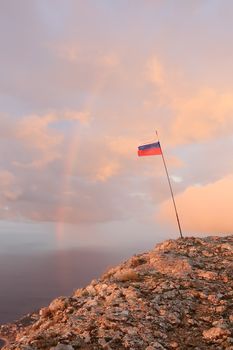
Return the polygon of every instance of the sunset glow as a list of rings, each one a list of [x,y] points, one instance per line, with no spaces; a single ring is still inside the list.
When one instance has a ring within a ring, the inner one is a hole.
[[[94,236],[98,225],[109,225],[109,235],[117,234],[117,224],[130,223],[130,233],[142,227],[158,234],[165,231],[167,236],[178,233],[166,177],[160,156],[137,158],[137,147],[147,142],[157,142],[156,131],[159,130],[160,139],[167,162],[184,232],[188,234],[215,233],[231,233],[233,228],[231,214],[233,195],[233,164],[232,160],[233,134],[233,96],[232,63],[233,56],[232,37],[233,3],[229,1],[198,0],[169,2],[155,1],[85,1],[67,0],[51,1],[3,0],[0,6],[1,70],[0,93],[0,183],[0,220],[27,222],[55,222],[57,241],[66,235],[66,224],[76,225],[78,232],[84,224]]]

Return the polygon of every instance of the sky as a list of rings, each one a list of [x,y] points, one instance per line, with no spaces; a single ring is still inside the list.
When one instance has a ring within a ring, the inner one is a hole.
[[[233,3],[229,0],[116,0],[0,0],[0,222],[25,223],[54,223],[58,238],[66,234],[67,227],[88,232],[88,240],[95,236],[101,227],[110,240],[128,233],[137,240],[148,234],[170,236],[177,235],[177,228],[168,185],[161,157],[137,157],[137,147],[142,144],[155,141],[157,129],[167,163],[184,234],[232,234],[233,168],[232,156],[233,142],[233,47],[232,43],[233,27]]]

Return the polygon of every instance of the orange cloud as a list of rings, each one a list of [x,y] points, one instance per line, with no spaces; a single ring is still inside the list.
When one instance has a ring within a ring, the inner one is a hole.
[[[166,84],[167,80],[165,70],[163,66],[159,60],[156,56],[153,56],[148,62],[146,66],[146,75],[147,79],[161,88]]]
[[[71,43],[61,43],[54,45],[48,45],[49,49],[50,49],[60,58],[68,61],[72,63],[74,63],[81,57],[81,53],[79,45],[76,44],[78,43],[74,43],[70,42]]]
[[[58,118],[53,114],[47,114],[49,115],[41,116],[34,115],[32,116],[24,117],[18,124],[16,133],[18,138],[22,140],[23,142],[31,147],[35,147],[37,149],[41,150],[45,150],[49,147],[53,147],[61,143],[63,139],[63,135],[56,131],[49,129],[48,126]]]
[[[177,142],[204,140],[209,139],[217,134],[227,134],[231,132],[233,127],[233,92],[219,92],[212,88],[201,88],[195,95],[184,98],[178,98],[173,101],[172,107],[176,114],[172,127],[171,132]]]
[[[101,48],[95,48],[92,44],[91,47],[87,47],[76,42],[67,42],[63,43],[61,42],[59,43],[47,45],[50,50],[55,53],[55,55],[62,59],[62,60],[70,62],[72,64],[82,63],[84,62],[88,63],[92,65],[100,65],[98,66],[113,68],[119,65],[119,59],[118,55],[114,52],[110,50],[110,51],[99,49]]]
[[[233,188],[233,175],[229,175],[213,183],[211,183],[205,186],[193,186],[188,188],[182,193],[176,197],[176,201],[184,232],[199,233],[233,233],[232,214]],[[163,203],[160,208],[159,217],[161,221],[174,225],[176,224],[173,207],[170,200]]]
[[[53,124],[60,121],[77,121],[83,125],[88,125],[91,120],[89,112],[85,111],[67,110],[69,109],[58,112],[54,111],[43,115],[31,115],[23,117],[22,119],[16,122],[12,131],[12,137],[18,140],[24,147],[28,149],[28,156],[32,158],[31,160],[27,162],[13,161],[13,164],[19,167],[26,168],[41,168],[62,157],[60,147],[63,143],[64,139],[64,133],[56,128],[52,128]]]
[[[6,170],[2,170],[1,172],[0,170],[0,182],[2,187],[3,185],[3,187],[11,185],[13,182],[14,184],[15,179],[14,175],[10,172]]]
[[[138,139],[130,137],[117,136],[113,136],[111,137],[107,137],[106,139],[106,143],[107,143],[110,150],[111,151],[115,154],[121,156],[130,157],[136,152],[138,144]]]
[[[146,67],[146,80],[155,85],[155,93],[151,98],[144,101],[144,104],[147,109],[151,109],[156,106],[161,105],[170,110],[171,117],[159,122],[161,128],[162,136],[165,135],[169,143],[175,144],[179,144],[211,139],[217,135],[226,135],[231,133],[233,129],[233,91],[218,87],[203,85],[195,88],[192,84],[185,81],[185,77],[180,72],[170,68],[168,69],[155,55],[148,60]]]
[[[116,162],[109,162],[105,164],[98,169],[96,175],[95,174],[95,179],[99,181],[105,181],[110,178],[116,175],[117,175],[119,168],[119,164]]]
[[[53,6],[39,7],[33,5],[25,10],[21,3],[13,13],[10,5],[5,5],[2,13],[2,55],[0,91],[1,108],[0,119],[1,167],[10,173],[0,173],[0,179],[3,190],[0,194],[8,215],[45,220],[57,220],[57,207],[62,206],[59,218],[69,222],[91,222],[129,217],[148,216],[169,194],[161,158],[137,159],[137,145],[156,140],[155,128],[159,130],[171,176],[179,191],[196,182],[208,183],[222,177],[231,172],[231,152],[226,152],[221,158],[221,165],[215,170],[212,158],[214,144],[218,150],[223,146],[224,136],[233,131],[233,93],[231,77],[232,53],[230,33],[227,29],[227,13],[232,13],[218,5],[211,7],[200,0],[182,1],[173,5],[160,1],[136,1],[133,11],[129,4],[94,5],[89,2],[74,1],[66,2],[59,13],[55,13]],[[223,11],[221,26],[215,26],[219,11]],[[190,142],[190,148],[173,146]],[[192,194],[199,189],[192,187],[187,192]],[[228,140],[227,144],[232,150],[232,142]],[[194,153],[188,157],[189,148]],[[221,135],[216,143],[215,135]],[[4,20],[7,13],[9,20]],[[9,113],[4,118],[3,112]]]
[[[5,200],[13,201],[17,200],[20,196],[22,193],[22,191],[19,186],[18,186],[16,177],[9,171],[5,170],[1,170],[0,173],[0,181],[1,185],[0,196],[0,201],[3,203],[7,201]]]
[[[82,123],[87,123],[90,118],[90,114],[87,112],[83,112],[70,110],[66,110],[60,113],[52,112],[41,116],[35,115],[25,117],[20,121],[18,123],[16,132],[18,137],[19,138],[26,142],[29,142],[31,147],[34,147],[40,149],[46,149],[51,146],[55,146],[59,144],[63,141],[63,134],[48,127],[55,122],[64,120],[73,121],[79,121]]]

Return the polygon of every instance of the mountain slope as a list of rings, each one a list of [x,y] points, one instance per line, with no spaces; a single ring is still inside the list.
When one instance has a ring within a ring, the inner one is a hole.
[[[63,297],[56,299],[47,307],[42,309],[37,313],[29,315],[16,324],[1,326],[1,333],[3,337],[8,337],[9,342],[4,349],[22,349],[26,350],[49,349],[62,350],[85,349],[136,349],[144,349],[148,350],[159,349],[224,349],[233,350],[233,236],[223,237],[191,238],[170,240],[156,246],[152,251],[134,256],[127,261],[105,273],[99,280],[95,280],[87,287],[76,291],[71,297]]]

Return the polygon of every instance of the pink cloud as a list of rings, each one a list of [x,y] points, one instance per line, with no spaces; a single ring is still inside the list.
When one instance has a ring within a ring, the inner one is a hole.
[[[19,214],[23,217],[38,220],[63,220],[69,222],[96,222],[142,215],[148,216],[169,194],[161,159],[137,159],[137,146],[142,143],[156,140],[155,129],[160,131],[169,169],[177,182],[184,174],[182,183],[176,183],[179,192],[188,186],[188,194],[198,190],[192,184],[199,181],[205,183],[215,180],[230,172],[231,152],[221,157],[222,170],[215,170],[212,164],[212,147],[216,134],[223,138],[232,133],[233,95],[231,76],[231,55],[230,36],[223,34],[224,26],[215,26],[218,11],[210,11],[202,1],[193,1],[176,5],[164,4],[160,1],[139,1],[132,7],[119,2],[103,5],[73,1],[56,12],[52,6],[46,4],[46,17],[44,5],[39,3],[31,7],[20,5],[12,12],[11,5],[6,5],[7,12],[2,14],[2,67],[0,89],[1,108],[10,112],[7,116],[0,116],[1,166],[9,172],[0,174],[2,185],[1,199],[6,207],[8,216],[15,217]],[[190,147],[203,149],[209,147],[210,151],[201,158],[199,152],[189,159],[183,146],[187,142]],[[212,41],[205,42],[205,35],[208,23],[215,24],[211,27]]]
[[[30,146],[39,149],[45,149],[52,146],[56,146],[63,141],[63,134],[48,127],[55,122],[64,120],[71,121],[78,121],[82,123],[87,123],[90,118],[90,114],[87,112],[83,112],[71,110],[65,110],[62,112],[52,112],[41,116],[37,115],[31,115],[24,117],[17,123],[16,128],[16,136],[23,141],[30,144]]]
[[[112,177],[117,175],[120,167],[119,163],[111,161],[109,161],[107,162],[101,166],[100,166],[95,175],[94,178],[99,181],[105,181]]]
[[[206,233],[232,233],[233,229],[232,220],[232,210],[233,188],[233,175],[229,175],[213,183],[203,186],[198,185],[189,187],[182,193],[176,196],[176,201],[184,232],[199,233],[201,232]],[[176,221],[171,201],[170,199],[161,205],[159,215],[160,220],[171,225],[175,229]]]
[[[177,98],[173,103],[173,109],[176,115],[172,127],[171,131],[178,143],[179,142],[205,140],[210,139],[217,135],[226,135],[232,132],[233,124],[233,120],[232,116],[233,112],[233,91],[218,91],[213,88],[201,88],[195,95],[184,98]]]
[[[233,91],[222,87],[200,85],[196,87],[186,81],[184,75],[173,67],[169,67],[155,56],[153,56],[147,61],[145,78],[154,85],[155,91],[151,98],[144,101],[146,109],[152,109],[155,105],[155,103],[167,108],[170,110],[171,118],[167,118],[164,123],[160,123],[162,135],[166,135],[169,143],[181,144],[211,139],[217,135],[227,135],[231,133],[233,128]]]
[[[53,128],[54,123],[61,121],[68,121],[72,122],[76,121],[81,125],[88,125],[90,122],[90,113],[86,111],[79,111],[68,109],[59,112],[55,111],[42,115],[33,115],[25,116],[11,124],[9,129],[8,136],[19,142],[21,148],[24,148],[28,161],[24,162],[17,160],[12,161],[14,165],[23,168],[42,168],[52,162],[61,158],[62,156],[61,147],[64,143],[64,133],[60,130]]]
[[[7,170],[1,170],[0,173],[0,180],[1,186],[4,186],[2,187],[8,186],[15,182],[15,178],[13,174]]]
[[[0,196],[0,203],[3,205],[7,203],[7,201],[15,201],[21,196],[22,192],[22,190],[19,185],[16,176],[13,175],[10,171],[6,170],[1,170],[0,173],[0,181],[1,185]]]
[[[61,143],[63,139],[63,135],[56,131],[49,129],[48,126],[53,122],[57,120],[56,115],[52,114],[47,114],[49,115],[39,116],[35,115],[26,117],[19,121],[16,130],[16,137],[21,140],[27,145],[35,148],[42,151],[47,149],[50,147],[54,147]]]

